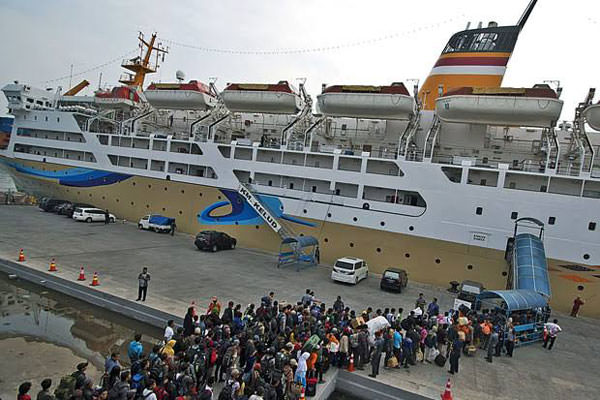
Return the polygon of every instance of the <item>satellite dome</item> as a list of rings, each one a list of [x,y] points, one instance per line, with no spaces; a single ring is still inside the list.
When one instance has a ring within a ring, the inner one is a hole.
[[[185,73],[183,71],[179,70],[177,70],[176,73],[176,79],[179,81],[183,81],[185,78]]]

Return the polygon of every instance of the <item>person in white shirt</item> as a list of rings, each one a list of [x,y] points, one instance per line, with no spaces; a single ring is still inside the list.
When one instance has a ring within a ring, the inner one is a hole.
[[[147,385],[145,389],[143,390],[142,395],[143,400],[157,400],[156,394],[154,392],[155,386],[156,388],[156,383],[154,379],[150,378]]]
[[[167,342],[171,340],[174,335],[174,322],[173,320],[169,320],[167,323],[167,325],[164,332],[164,336],[165,342]]]
[[[549,322],[544,325],[544,340],[543,347],[551,350],[555,341],[557,336],[562,330],[558,324],[558,320],[554,319],[551,323]],[[550,343],[547,348],[548,342]]]

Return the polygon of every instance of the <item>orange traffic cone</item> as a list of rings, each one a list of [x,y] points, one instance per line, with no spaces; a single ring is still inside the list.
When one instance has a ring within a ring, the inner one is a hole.
[[[447,381],[447,383],[445,389],[445,390],[441,395],[441,400],[453,400],[453,397],[451,391],[451,382],[449,378]]]
[[[79,276],[77,280],[80,281],[84,281],[86,280],[84,272],[84,268],[83,265],[80,269],[80,271]]]
[[[305,390],[304,385],[301,390],[300,396],[299,400],[305,400]]]
[[[98,286],[100,285],[98,277],[98,273],[96,272],[94,272],[91,284],[89,285],[92,286]]]
[[[349,372],[353,372],[355,371],[354,362],[354,355],[352,354],[351,353],[350,360],[347,370]]]
[[[23,249],[20,249],[18,257],[18,261],[20,262],[24,262],[25,261],[25,257]]]
[[[49,266],[49,272],[57,272],[57,268],[56,265],[55,260],[53,257],[52,259]]]

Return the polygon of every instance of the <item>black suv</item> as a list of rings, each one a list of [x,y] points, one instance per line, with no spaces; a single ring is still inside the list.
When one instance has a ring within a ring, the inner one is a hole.
[[[84,203],[68,203],[60,206],[57,211],[59,215],[65,215],[70,218],[72,218],[75,208],[95,208],[95,206]]]
[[[202,231],[196,235],[195,241],[194,243],[199,250],[209,250],[215,252],[222,249],[234,249],[237,243],[236,239],[222,232],[212,231]]]
[[[39,208],[46,212],[53,212],[55,211],[57,207],[66,202],[65,200],[56,199],[50,198],[44,198],[40,201]]]
[[[407,272],[405,270],[396,268],[387,268],[382,275],[380,283],[380,288],[383,290],[391,290],[401,292],[407,286],[408,280]]]

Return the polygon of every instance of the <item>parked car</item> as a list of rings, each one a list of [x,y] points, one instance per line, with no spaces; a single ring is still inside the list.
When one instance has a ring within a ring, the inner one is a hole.
[[[70,203],[62,206],[57,212],[61,215],[65,215],[70,218],[72,218],[75,209],[78,208],[95,208],[94,206],[89,204],[83,203]]]
[[[225,249],[234,249],[237,243],[236,239],[223,232],[213,231],[202,231],[197,234],[194,243],[199,250],[210,250],[214,252],[218,250]]]
[[[56,206],[56,207],[54,211],[59,215],[66,215],[65,213],[67,208],[72,206],[72,203],[68,201],[66,201]]]
[[[361,259],[353,257],[344,257],[337,260],[334,265],[331,274],[331,279],[335,281],[356,284],[360,281],[367,278],[369,272],[367,262]]]
[[[157,232],[167,232],[171,231],[171,227],[175,220],[174,218],[165,217],[157,214],[147,215],[141,218],[138,223],[138,228],[140,229],[151,230]]]
[[[58,206],[66,202],[65,200],[50,198],[42,198],[41,202],[40,200],[39,208],[46,212],[54,212],[57,206]]]
[[[77,221],[84,221],[89,223],[94,222],[105,222],[105,211],[101,209],[95,208],[88,208],[78,207],[74,210],[72,218]],[[109,213],[109,222],[115,222],[116,218],[114,215]]]
[[[462,307],[466,307],[468,309],[472,309],[475,304],[478,295],[485,290],[483,284],[475,281],[466,280],[460,283],[457,296],[454,301],[454,308],[452,309],[458,310]]]
[[[407,286],[408,280],[407,272],[405,270],[397,268],[387,268],[382,275],[380,283],[380,288],[383,290],[388,290],[400,292]]]

